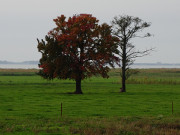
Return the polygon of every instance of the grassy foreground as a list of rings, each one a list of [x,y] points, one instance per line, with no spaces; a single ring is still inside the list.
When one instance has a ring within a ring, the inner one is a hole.
[[[118,70],[111,70],[109,79],[103,79],[99,77],[94,77],[83,81],[82,87],[84,94],[82,95],[73,95],[68,93],[73,92],[75,88],[75,84],[74,81],[64,80],[47,81],[36,75],[37,70],[6,70],[0,69],[0,133],[3,134],[43,134],[90,134],[88,135],[95,134],[139,134],[173,134],[180,134],[180,69],[141,69],[139,74],[134,75],[128,80],[127,91],[126,93],[119,93],[121,85]],[[63,117],[60,116],[61,112],[61,102],[63,106]],[[172,115],[172,102],[173,100],[174,111]]]

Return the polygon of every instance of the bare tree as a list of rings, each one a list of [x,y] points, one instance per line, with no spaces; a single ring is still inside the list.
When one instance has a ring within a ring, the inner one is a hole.
[[[150,23],[145,22],[137,17],[130,16],[126,15],[122,16],[115,16],[112,22],[113,30],[113,34],[117,37],[119,38],[119,42],[120,52],[119,54],[121,62],[121,71],[122,85],[121,92],[126,92],[126,81],[130,75],[137,72],[132,70],[131,71],[130,67],[134,62],[136,57],[142,57],[149,54],[153,49],[154,48],[147,49],[142,51],[136,50],[135,51],[135,46],[129,41],[134,38],[142,38],[149,37],[152,35],[149,33],[147,33],[142,36],[139,35],[139,31],[140,32],[151,25]]]

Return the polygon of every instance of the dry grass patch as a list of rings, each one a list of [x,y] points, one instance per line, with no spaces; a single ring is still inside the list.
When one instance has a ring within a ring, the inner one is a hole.
[[[39,71],[38,69],[4,69],[0,68],[0,72],[2,72],[7,73],[5,72],[12,73],[23,73],[21,72],[28,73],[26,72],[31,73],[35,73]]]
[[[147,118],[138,118],[134,120],[132,119],[134,118],[116,118],[108,119],[105,118],[101,119],[95,119],[84,121],[85,120],[80,120],[76,121],[76,126],[71,126],[70,129],[70,133],[72,134],[91,135],[179,135],[180,133],[180,121],[179,119],[177,124],[176,122],[163,121],[152,118],[153,119]]]

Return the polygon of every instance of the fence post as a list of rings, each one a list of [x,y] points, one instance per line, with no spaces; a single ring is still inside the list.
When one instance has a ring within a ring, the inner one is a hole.
[[[61,118],[62,116],[62,102],[61,104]]]
[[[172,102],[172,115],[173,113],[173,100]]]

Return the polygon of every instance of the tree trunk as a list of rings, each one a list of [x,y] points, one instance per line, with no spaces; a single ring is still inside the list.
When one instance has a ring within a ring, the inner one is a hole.
[[[81,79],[76,79],[76,91],[73,93],[78,94],[83,94],[81,88]]]
[[[125,68],[122,67],[122,87],[120,91],[121,92],[126,92],[126,81]]]
[[[121,92],[126,92],[126,58],[127,60],[126,51],[126,40],[124,40],[123,51],[122,56],[123,54],[122,58],[123,56],[122,61],[122,87],[120,91]]]

